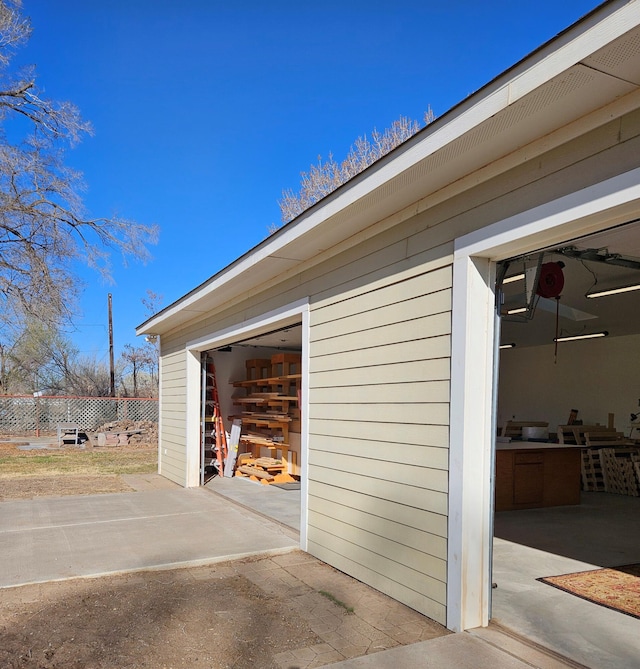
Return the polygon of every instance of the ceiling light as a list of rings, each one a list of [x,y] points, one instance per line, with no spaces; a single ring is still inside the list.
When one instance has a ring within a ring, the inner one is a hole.
[[[517,345],[514,343],[509,343],[507,344],[503,344],[499,346],[499,349],[502,350],[512,348],[513,348]]]
[[[559,342],[574,341],[584,339],[588,339],[605,337],[609,335],[608,331],[602,331],[598,332],[578,335],[569,336],[565,336],[554,338],[554,342]]]
[[[518,307],[520,308],[515,308],[507,310],[506,313],[508,315],[512,315],[517,314],[524,313],[528,311],[528,307]]]
[[[586,298],[593,298],[612,295],[620,293],[629,292],[637,290],[640,290],[640,284],[634,284],[632,285],[615,288],[596,291],[586,294]]]
[[[522,280],[525,278],[525,272],[513,275],[512,275],[503,279],[502,284],[506,284]]]

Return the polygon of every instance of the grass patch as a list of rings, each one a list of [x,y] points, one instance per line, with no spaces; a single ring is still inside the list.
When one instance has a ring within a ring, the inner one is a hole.
[[[354,608],[349,606],[340,600],[339,600],[329,592],[323,591],[322,590],[318,593],[328,599],[338,606],[342,607],[349,614],[354,614]]]
[[[107,451],[85,450],[66,450],[42,454],[34,451],[0,456],[0,478],[16,478],[34,476],[38,477],[68,475],[88,475],[92,476],[153,473],[157,471],[157,448],[124,450],[114,448]]]

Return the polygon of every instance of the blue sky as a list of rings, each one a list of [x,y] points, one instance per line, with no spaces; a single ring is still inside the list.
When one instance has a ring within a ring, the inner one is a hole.
[[[356,137],[377,128],[383,130],[402,114],[419,120],[430,106],[438,116],[597,6],[597,0],[522,0],[395,3],[388,0],[328,0],[314,4],[290,0],[223,2],[214,0],[23,0],[25,14],[31,18],[34,34],[15,61],[36,64],[40,86],[50,98],[75,102],[96,133],[68,154],[68,163],[84,173],[87,189],[83,199],[92,216],[117,215],[161,227],[151,263],[123,265],[119,257],[113,257],[114,284],[107,284],[86,268],[77,268],[86,285],[71,336],[81,352],[108,360],[107,293],[113,293],[114,333],[116,353],[127,343],[137,344],[133,328],[147,318],[142,301],[148,289],[162,295],[165,307],[266,238],[269,226],[280,222],[278,202],[283,189],[297,189],[299,174],[321,155],[342,159]]]

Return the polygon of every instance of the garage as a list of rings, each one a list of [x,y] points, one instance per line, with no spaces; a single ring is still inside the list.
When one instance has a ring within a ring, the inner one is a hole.
[[[610,262],[618,256],[637,260],[637,222],[640,212],[640,13],[634,2],[607,2],[255,247],[139,327],[137,333],[161,336],[161,473],[186,487],[201,485],[202,353],[212,353],[225,417],[239,413],[222,395],[247,380],[247,360],[270,360],[280,349],[275,341],[259,355],[260,336],[299,327],[300,380],[300,548],[456,631],[488,624],[506,587],[492,589],[496,436],[507,421],[547,423],[549,433],[570,422],[571,409],[579,410],[575,419],[610,425],[625,433],[640,394],[629,376],[637,335],[618,300],[636,300],[634,291],[596,298],[583,297],[595,287],[629,286],[635,269]],[[564,282],[559,302],[550,291],[551,312],[534,296],[535,274],[550,263]],[[525,309],[506,315],[496,308],[496,286],[512,273],[525,273],[523,303],[516,303],[517,281],[505,292],[505,310]],[[594,339],[554,342],[561,335],[590,334],[608,332]],[[605,398],[591,391],[608,372]],[[535,507],[505,513],[535,514]]]
[[[589,602],[588,597],[612,599],[612,590],[606,590],[607,569],[636,564],[640,561],[637,520],[640,515],[636,461],[638,457],[638,352],[640,328],[636,319],[640,306],[640,232],[637,220],[502,263],[504,294],[501,306],[500,356],[497,419],[499,435],[511,423],[513,436],[498,440],[496,455],[496,502],[492,618],[589,666],[627,666],[637,630],[637,620]],[[541,276],[553,297],[528,294],[523,284],[525,273]],[[550,587],[538,579],[553,575],[560,587],[577,583],[581,599]],[[529,432],[538,436],[524,444],[518,421],[539,424]],[[558,457],[551,467],[544,459],[550,455]],[[566,444],[568,448],[555,450],[554,441]],[[592,641],[585,645],[583,635]]]
[[[302,420],[300,407],[302,403],[302,323],[277,328],[201,353],[202,377],[200,484],[274,519],[296,530],[300,529],[300,484],[303,467],[301,443]],[[233,485],[226,480],[235,476],[241,485]],[[249,486],[260,482],[261,491]],[[264,486],[274,486],[269,491]]]

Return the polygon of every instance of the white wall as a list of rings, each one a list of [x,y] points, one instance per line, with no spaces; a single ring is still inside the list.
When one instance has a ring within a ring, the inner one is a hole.
[[[231,386],[232,382],[246,380],[246,371],[245,360],[262,358],[270,359],[273,354],[284,352],[279,349],[262,347],[246,346],[232,346],[232,351],[228,352],[214,351],[213,356],[216,372],[216,377],[221,410],[226,431],[231,430],[231,422],[227,419],[229,415],[240,413],[242,408],[233,404],[233,395],[244,395],[240,390]]]
[[[559,343],[557,363],[554,363],[554,345],[501,350],[498,407],[498,425],[502,426],[507,420],[548,420],[550,432],[555,432],[558,424],[566,424],[571,409],[579,409],[578,418],[586,424],[600,423],[607,425],[608,413],[615,413],[615,428],[630,433],[630,413],[639,412],[640,384],[640,335]]]

